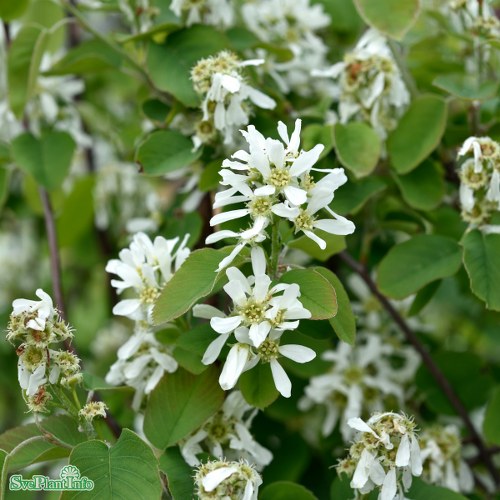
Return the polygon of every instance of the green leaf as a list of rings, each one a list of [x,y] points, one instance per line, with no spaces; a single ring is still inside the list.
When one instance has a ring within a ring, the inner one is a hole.
[[[152,80],[159,89],[170,93],[183,104],[190,107],[197,107],[199,103],[199,98],[194,90],[190,75],[192,67],[201,59],[217,53],[222,50],[228,48],[228,41],[222,33],[209,26],[197,25],[171,34],[163,45],[150,44],[147,59],[147,65]]]
[[[226,251],[204,248],[193,252],[165,286],[153,309],[153,319],[156,325],[167,322],[180,316],[189,310],[197,301],[211,293],[215,286],[217,280],[225,276],[224,270],[218,273],[216,271],[222,259],[227,255]]]
[[[437,290],[442,282],[439,280],[430,283],[418,291],[415,297],[407,314],[408,317],[413,316],[419,314],[429,302],[435,294]]]
[[[222,161],[220,160],[217,160],[210,162],[204,167],[199,180],[198,186],[201,191],[206,192],[213,191],[217,189],[221,180],[219,173],[221,169]]]
[[[463,99],[474,100],[485,100],[496,96],[500,84],[496,81],[488,81],[479,83],[478,79],[476,75],[454,74],[448,74],[444,75],[440,75],[433,80],[433,85],[444,90],[452,95]]]
[[[12,144],[12,151],[15,162],[22,170],[32,175],[38,184],[50,190],[60,187],[66,176],[69,170],[75,149],[75,143],[70,135],[65,132],[57,131],[51,131],[43,135],[40,140],[30,133],[24,133],[15,138]]]
[[[332,204],[332,209],[342,215],[350,213],[356,214],[370,198],[381,192],[386,188],[386,184],[380,177],[370,176],[370,177],[362,179],[358,181],[350,181],[335,192],[335,197]]]
[[[500,428],[499,424],[500,420],[500,386],[497,386],[493,392],[487,404],[485,416],[483,424],[483,433],[488,442],[494,445],[500,445]]]
[[[262,409],[268,406],[278,398],[279,394],[275,386],[269,363],[259,363],[253,368],[243,373],[239,379],[238,386],[243,396],[248,403],[253,406]]]
[[[73,447],[87,440],[86,435],[78,430],[78,425],[74,418],[72,418],[66,415],[54,415],[42,420],[40,423],[40,427],[48,436],[51,440],[55,439],[63,445],[69,447]]]
[[[116,69],[120,68],[123,58],[118,52],[102,41],[97,39],[93,39],[84,41],[70,50],[60,59],[51,66],[44,74],[49,75],[58,75],[77,74],[81,75],[85,74],[101,72],[110,69]]]
[[[468,410],[472,410],[486,404],[493,384],[493,379],[487,372],[480,357],[470,352],[461,352],[439,351],[433,353],[433,359],[457,393],[460,399]],[[424,396],[426,405],[437,414],[452,415],[457,413],[425,366],[421,366],[417,372],[415,379],[420,394]]]
[[[212,365],[202,375],[196,376],[182,369],[170,374],[166,374],[150,395],[146,409],[144,421],[144,432],[147,437],[157,448],[164,449],[177,443],[199,427],[220,408],[224,400],[224,393],[218,383],[218,370]]]
[[[299,285],[301,294],[300,300],[304,307],[310,311],[312,315],[311,319],[315,320],[328,319],[333,317],[337,312],[337,302],[335,290],[329,281],[321,274],[315,270],[311,269],[295,269],[287,272],[281,277],[280,283],[295,283]]]
[[[188,166],[200,156],[202,151],[201,148],[193,152],[193,144],[191,140],[180,133],[172,130],[159,130],[150,134],[137,150],[136,161],[140,163],[146,174],[153,175],[162,175],[179,169]]]
[[[9,101],[11,109],[18,118],[21,118],[26,103],[32,96],[36,83],[39,68],[41,61],[48,39],[46,31],[32,25],[25,25],[21,29],[12,43],[8,53],[7,71],[8,75]]]
[[[160,499],[162,492],[162,486],[159,474],[157,460],[149,446],[132,431],[124,428],[119,439],[113,446],[109,447],[105,442],[97,440],[90,440],[75,447],[70,456],[70,464],[77,466],[82,476],[86,476],[94,482],[94,489],[90,497],[127,500],[136,500],[140,498]],[[65,500],[79,497],[82,493],[67,491],[62,494],[61,498]]]
[[[466,500],[466,497],[458,493],[443,487],[428,484],[417,478],[415,478],[408,493],[408,498],[415,500]]]
[[[371,173],[375,168],[378,162],[381,151],[381,142],[379,137],[375,131],[367,124],[359,122],[352,122],[346,125],[336,124],[334,128],[334,142],[338,158],[341,164],[354,173],[356,177],[364,177]]]
[[[372,0],[353,0],[359,13],[365,22],[379,31],[397,40],[401,40],[416,21],[420,10],[420,4],[419,0],[377,0],[376,2]]]
[[[259,500],[317,500],[317,497],[309,490],[302,485],[286,481],[277,481],[265,487],[259,495]]]
[[[450,238],[437,235],[417,235],[409,240],[395,246],[391,249],[381,262],[378,269],[377,278],[378,284],[382,292],[392,298],[401,299],[413,294],[430,282],[455,274],[461,266],[460,248],[457,242]]]
[[[287,243],[288,247],[301,250],[319,261],[324,262],[328,260],[332,256],[340,252],[346,248],[345,236],[333,235],[320,230],[316,230],[315,233],[326,242],[326,248],[323,250],[314,242],[311,239],[304,235]]]
[[[160,123],[164,123],[171,109],[171,107],[162,101],[158,99],[148,99],[142,103],[142,110],[145,115],[150,119]]]
[[[58,243],[60,247],[68,247],[74,245],[83,236],[88,237],[89,231],[93,227],[94,215],[93,190],[95,183],[95,178],[91,176],[87,176],[77,180],[74,185],[72,190],[68,197],[64,200],[60,214],[56,221],[57,225]]]
[[[408,173],[425,160],[438,145],[444,132],[447,118],[447,103],[442,97],[431,95],[423,95],[414,100],[394,131],[388,136],[387,147],[391,164],[396,171],[401,174]]]
[[[182,367],[194,374],[200,374],[208,368],[201,361],[206,350],[211,342],[216,339],[215,333],[209,324],[205,323],[197,326],[181,334],[177,340],[174,352],[174,357]]]
[[[10,0],[0,0],[0,17],[3,21],[7,22],[22,16],[26,9],[29,3],[29,0],[18,0],[14,1]]]
[[[323,144],[325,147],[321,153],[319,159],[324,158],[331,151],[333,147],[332,126],[328,125],[312,124],[305,127],[302,132],[302,145],[304,150],[309,150],[318,144]]]
[[[335,317],[328,319],[339,339],[349,344],[353,345],[355,341],[356,331],[356,322],[347,293],[341,282],[335,274],[326,268],[320,267],[315,267],[314,270],[319,273],[327,279],[335,289],[336,297],[338,304],[338,311]]]
[[[0,166],[0,210],[2,209],[4,204],[8,197],[9,192],[9,188],[11,176],[11,170]]]
[[[414,208],[427,211],[436,208],[441,201],[445,193],[445,183],[442,170],[439,164],[427,158],[423,163],[406,175],[394,176],[404,199],[408,204]]]
[[[498,311],[500,311],[500,288],[498,285],[500,282],[500,234],[484,234],[478,230],[474,230],[467,233],[462,240],[462,244],[464,252],[463,257],[465,268],[469,277],[471,288],[474,294],[486,303],[487,308]]]
[[[172,494],[173,500],[181,500],[193,498],[194,493],[193,468],[187,464],[182,456],[178,447],[173,447],[166,450],[163,455],[159,458],[159,466],[161,471],[164,472],[167,477],[169,490]]]

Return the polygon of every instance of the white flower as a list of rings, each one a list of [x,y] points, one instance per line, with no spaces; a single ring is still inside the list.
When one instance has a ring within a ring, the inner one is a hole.
[[[273,54],[262,49],[256,51],[259,57],[265,58],[266,62],[263,68],[276,82],[282,91],[287,93],[293,90],[301,95],[307,96],[324,88],[324,83],[310,78],[311,71],[322,68],[327,64],[326,55],[328,50],[326,45],[316,32],[330,24],[330,19],[320,4],[313,4],[308,0],[259,0],[251,2],[245,2],[242,8],[243,19],[249,29],[259,37],[262,41],[290,51],[291,59],[279,62]]]
[[[118,275],[121,280],[112,280],[111,284],[121,293],[130,287],[138,294],[136,298],[121,300],[113,309],[113,313],[117,315],[126,316],[132,319],[141,320],[148,320],[151,310],[163,287],[187,258],[190,252],[186,245],[189,234],[185,236],[179,244],[179,237],[168,240],[160,236],[151,241],[145,233],[138,233],[134,236],[130,247],[120,251],[120,259],[114,259],[109,261],[106,267],[107,272]]]
[[[12,304],[13,309],[12,316],[18,316],[25,313],[33,316],[26,324],[27,327],[35,330],[42,331],[44,330],[48,319],[53,317],[56,313],[53,304],[52,298],[45,292],[41,289],[37,289],[35,293],[41,300],[40,301],[36,301],[25,299],[15,299]]]
[[[262,64],[263,60],[255,60],[239,61],[237,56],[227,51],[223,51],[216,56],[200,60],[191,72],[194,88],[203,98],[201,109],[203,113],[203,123],[210,124],[223,135],[225,145],[234,143],[234,134],[238,128],[249,123],[249,103],[264,109],[273,109],[276,105],[275,101],[260,91],[247,84],[242,69],[247,66],[254,66]],[[195,142],[195,146],[203,141],[200,135]]]
[[[259,363],[269,363],[276,389],[284,397],[289,398],[291,394],[291,381],[283,368],[277,360],[282,356],[299,363],[306,363],[315,358],[316,354],[313,350],[307,347],[295,344],[279,345],[283,331],[271,330],[265,340],[260,344],[258,348],[254,348],[252,341],[248,334],[248,329],[241,327],[236,329],[235,336],[238,341],[230,350],[219,379],[220,386],[225,390],[233,389],[242,373],[254,367]]]
[[[252,466],[243,460],[236,462],[230,462],[222,461],[212,461],[201,465],[197,470],[195,477],[196,492],[197,496],[200,500],[211,500],[215,498],[237,500],[257,500],[259,487],[262,483],[262,479]]]
[[[340,430],[345,442],[350,441],[354,435],[353,429],[346,424],[349,419],[383,411],[386,402],[395,397],[401,406],[404,401],[404,385],[412,380],[418,366],[419,360],[415,352],[409,347],[398,347],[394,339],[386,340],[380,335],[359,333],[355,347],[340,341],[335,351],[327,351],[322,354],[322,360],[333,362],[327,373],[311,378],[304,391],[305,395],[299,402],[299,408],[305,410],[324,405],[326,412],[321,429],[323,437],[331,434],[338,422],[340,422]],[[392,362],[394,358],[401,360],[401,366],[394,368]]]
[[[234,22],[234,9],[231,0],[198,0],[194,2],[191,0],[171,0],[170,9],[179,17],[185,17],[187,26],[194,24],[203,24],[216,26],[222,28],[228,28],[232,26]]]
[[[452,425],[444,426],[435,425],[424,430],[419,439],[421,446],[421,453],[423,465],[423,477],[426,482],[446,487],[454,491],[467,493],[473,490],[474,482],[472,473],[469,467],[461,455],[461,444],[459,431],[457,427]]]
[[[229,316],[214,308],[201,305],[193,309],[196,316],[209,317],[211,326],[220,336],[208,347],[203,359],[204,364],[210,364],[214,362],[231,334],[237,329],[240,334],[247,332],[253,346],[258,348],[266,338],[272,327],[277,331],[292,330],[298,327],[300,319],[306,319],[311,317],[311,313],[303,307],[299,300],[300,290],[298,284],[277,284],[271,288],[271,279],[266,273],[266,260],[263,249],[255,246],[251,253],[252,266],[254,274],[247,278],[238,268],[232,267],[226,270],[229,281],[224,287],[225,292],[229,295],[233,302],[233,308]]]
[[[36,368],[32,371],[25,365],[21,356],[18,361],[18,380],[21,388],[25,390],[28,396],[32,396],[38,391],[39,387],[47,383],[46,370],[46,364],[44,363],[39,364]]]
[[[188,464],[192,466],[200,465],[200,462],[196,455],[206,451],[216,458],[238,459],[243,458],[256,466],[259,470],[270,463],[272,459],[272,453],[255,441],[249,430],[253,419],[256,414],[257,410],[248,405],[239,391],[233,391],[226,399],[221,410],[212,417],[199,429],[186,438],[181,446],[181,453]]]
[[[134,409],[139,409],[144,395],[150,393],[156,386],[166,372],[171,373],[176,371],[178,367],[177,361],[172,356],[168,347],[161,344],[156,338],[153,332],[147,328],[142,328],[139,322],[134,333],[125,344],[120,347],[117,353],[118,359],[111,367],[106,377],[106,381],[110,384],[115,385],[125,384],[135,389],[133,404]]]
[[[364,34],[352,52],[345,55],[344,60],[323,71],[315,71],[313,75],[333,78],[338,85],[331,96],[339,102],[340,123],[346,123],[352,120],[364,121],[370,124],[382,139],[386,139],[388,131],[394,129],[399,118],[404,112],[410,101],[410,97],[405,85],[398,67],[394,60],[384,37],[372,28]]]
[[[348,425],[359,432],[357,437],[350,449],[348,457],[340,462],[337,467],[338,472],[352,475],[350,486],[363,494],[370,493],[376,486],[380,488],[379,500],[404,500],[404,492],[411,486],[412,476],[420,476],[422,472],[422,462],[419,444],[415,434],[415,423],[406,416],[390,412],[374,414],[366,423],[358,417],[349,419]]]

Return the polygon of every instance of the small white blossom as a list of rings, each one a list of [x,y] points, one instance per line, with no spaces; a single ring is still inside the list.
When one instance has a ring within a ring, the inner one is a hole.
[[[415,423],[409,418],[400,414],[388,412],[374,415],[366,422],[359,418],[352,418],[348,421],[348,425],[359,432],[349,451],[349,456],[337,465],[338,474],[345,473],[352,477],[350,487],[365,495],[376,488],[380,488],[379,500],[405,500],[404,492],[408,490],[412,482],[412,476],[420,476],[422,472],[422,462],[419,444],[415,432]]]
[[[454,491],[466,493],[472,491],[474,485],[474,481],[471,470],[461,455],[461,444],[459,432],[457,427],[452,425],[445,426],[435,425],[423,431],[419,439],[421,446],[421,453],[423,465],[423,479],[427,482],[445,487]]]
[[[136,297],[122,300],[113,308],[113,313],[120,316],[126,316],[132,319],[148,321],[154,304],[159,295],[162,288],[171,278],[174,272],[179,268],[189,255],[190,251],[186,244],[189,235],[185,235],[181,242],[178,237],[168,240],[160,236],[156,237],[153,242],[145,233],[136,233],[129,248],[121,250],[119,254],[120,259],[111,259],[106,266],[106,271],[117,275],[121,280],[112,279],[111,284],[121,293],[125,290],[130,288],[134,290]]]
[[[106,418],[106,410],[108,409],[105,403],[101,401],[91,401],[84,406],[78,413],[80,417],[88,422],[92,422],[95,418],[99,417]]]
[[[374,30],[368,30],[362,37],[352,52],[346,54],[342,62],[337,63],[327,70],[314,72],[315,76],[332,77],[337,84],[332,96],[339,104],[338,108],[340,123],[347,123],[351,121],[363,121],[370,124],[382,139],[386,138],[389,131],[395,128],[399,119],[404,112],[410,101],[410,96],[402,78],[401,74],[384,37]]]
[[[298,284],[286,284],[280,283],[271,287],[271,279],[266,273],[266,259],[262,248],[254,247],[251,254],[253,274],[246,278],[237,267],[228,268],[226,272],[229,281],[224,287],[225,292],[229,295],[233,302],[233,308],[228,316],[212,306],[201,305],[195,306],[194,314],[199,317],[210,318],[211,327],[219,334],[218,338],[210,344],[203,358],[203,363],[208,364],[213,363],[232,333],[237,329],[240,335],[247,334],[253,346],[257,348],[263,343],[272,328],[278,331],[292,330],[298,327],[300,319],[306,319],[311,317],[311,313],[303,307],[299,299],[300,291]]]
[[[41,289],[37,289],[35,293],[40,299],[39,301],[35,301],[27,299],[15,299],[12,304],[13,309],[12,314],[14,316],[19,316],[23,314],[27,314],[31,317],[26,324],[27,327],[32,329],[41,331],[45,330],[46,322],[48,319],[53,317],[56,313],[53,304],[52,298],[45,292]]]
[[[212,417],[199,429],[186,438],[181,445],[181,452],[188,465],[195,466],[201,464],[196,455],[207,451],[213,456],[219,459],[238,459],[242,458],[255,465],[259,470],[270,463],[272,459],[272,453],[255,441],[250,432],[250,427],[257,410],[248,405],[239,391],[233,391],[226,399],[221,410]]]
[[[170,9],[180,18],[185,18],[185,22],[187,26],[198,24],[212,25],[222,28],[227,28],[231,27],[234,21],[234,10],[232,0],[171,0]]]
[[[248,124],[250,115],[250,104],[265,109],[273,109],[276,105],[275,101],[246,82],[243,67],[261,65],[263,60],[254,60],[240,61],[235,54],[224,50],[216,56],[200,60],[193,68],[191,74],[195,91],[203,98],[201,108],[203,113],[202,124],[205,128],[214,129],[221,133],[225,144],[230,144],[234,142],[234,135],[238,128]],[[193,138],[196,148],[203,144],[202,136],[197,135]],[[203,135],[211,135],[205,130]]]
[[[388,339],[378,334],[367,334],[359,333],[354,347],[340,341],[335,351],[326,351],[322,356],[323,360],[332,362],[332,366],[325,374],[312,377],[305,389],[305,395],[299,402],[299,407],[303,410],[324,406],[326,411],[321,430],[323,436],[329,436],[339,422],[342,436],[347,443],[352,439],[355,431],[347,423],[350,418],[367,416],[375,412],[382,412],[386,404],[403,405],[405,397],[405,387],[413,378],[419,363],[418,357],[411,347],[398,346],[394,339]],[[394,358],[398,360],[397,367],[393,365]]]

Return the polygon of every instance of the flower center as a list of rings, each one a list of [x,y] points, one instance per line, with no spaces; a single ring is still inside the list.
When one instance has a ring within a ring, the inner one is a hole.
[[[265,362],[269,362],[274,359],[275,359],[280,355],[278,350],[279,344],[272,340],[266,338],[258,348],[258,353],[261,361]]]
[[[239,312],[244,319],[245,323],[249,324],[253,324],[261,322],[264,318],[265,308],[265,304],[250,300],[241,308]]]
[[[290,183],[291,177],[289,171],[286,169],[280,169],[277,168],[273,169],[269,178],[269,183],[273,186],[277,188],[281,188],[285,187]]]
[[[142,303],[150,304],[154,304],[155,302],[158,298],[160,294],[160,290],[154,287],[145,287],[141,290],[140,295],[140,299]]]
[[[285,310],[280,309],[273,320],[270,320],[270,322],[273,328],[277,328],[284,320]]]
[[[312,230],[314,227],[314,221],[315,221],[314,217],[313,217],[303,210],[302,209],[299,215],[298,215],[294,221],[296,228],[302,230]]]
[[[257,197],[249,203],[250,214],[256,217],[259,216],[265,216],[270,214],[272,206],[272,203],[269,197]]]

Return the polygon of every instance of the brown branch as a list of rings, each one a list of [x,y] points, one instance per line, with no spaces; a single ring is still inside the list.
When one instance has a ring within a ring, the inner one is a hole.
[[[432,358],[429,352],[421,342],[415,332],[410,328],[405,320],[386,297],[381,293],[365,267],[344,251],[339,254],[340,259],[361,277],[371,291],[377,298],[404,334],[407,340],[415,349],[419,354],[424,364],[448,400],[462,420],[470,435],[471,441],[476,447],[481,461],[488,469],[497,486],[500,485],[500,477],[499,472],[495,466],[490,453],[482,438],[477,431],[472,422],[467,410],[452,386],[444,374]]]
[[[57,234],[54,216],[52,206],[49,195],[45,188],[39,186],[39,193],[43,207],[44,217],[49,248],[52,283],[56,306],[63,320],[67,321],[66,309],[64,299],[62,285],[60,256],[57,241]],[[66,347],[73,351],[73,348],[66,345]]]

